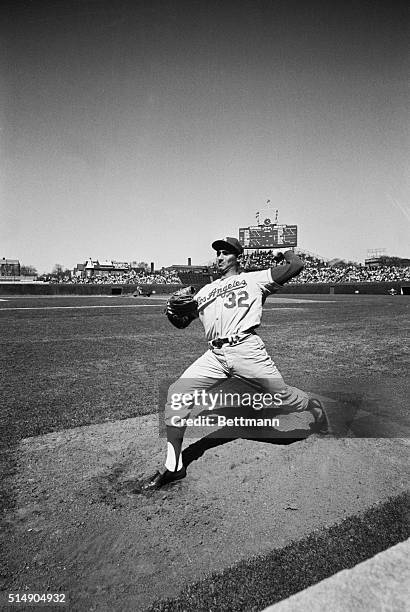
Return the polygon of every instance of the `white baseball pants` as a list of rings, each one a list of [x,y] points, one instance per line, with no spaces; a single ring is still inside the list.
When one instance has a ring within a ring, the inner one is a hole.
[[[196,391],[207,390],[227,378],[235,376],[257,384],[263,391],[273,395],[280,394],[282,408],[289,412],[302,411],[306,410],[309,399],[307,393],[285,383],[279,371],[269,355],[262,340],[258,335],[254,334],[247,337],[237,344],[233,345],[225,344],[220,348],[213,348],[208,350],[183,372],[180,378],[170,386],[165,409],[165,421],[166,425],[172,425],[171,419],[175,414],[175,410],[172,406],[171,397],[175,394],[192,394]],[[178,408],[178,416],[183,419],[188,418],[193,406],[188,405]]]

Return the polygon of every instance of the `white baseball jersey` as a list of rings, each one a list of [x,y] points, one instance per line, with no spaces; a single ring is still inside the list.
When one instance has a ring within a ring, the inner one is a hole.
[[[204,327],[206,337],[208,341],[219,337],[224,338],[245,332],[250,329],[258,326],[261,321],[263,303],[268,295],[277,291],[282,287],[272,279],[270,268],[262,271],[250,272],[241,272],[236,275],[219,279],[203,287],[196,295],[198,306],[199,317]]]

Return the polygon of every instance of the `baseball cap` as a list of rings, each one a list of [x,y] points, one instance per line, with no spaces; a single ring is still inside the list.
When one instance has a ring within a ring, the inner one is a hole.
[[[226,237],[226,238],[219,240],[214,241],[212,244],[212,248],[217,251],[220,250],[226,250],[235,254],[239,255],[243,253],[243,247],[237,239],[233,237]]]

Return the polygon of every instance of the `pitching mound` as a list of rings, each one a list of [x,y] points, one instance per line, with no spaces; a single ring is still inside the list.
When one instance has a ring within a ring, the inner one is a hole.
[[[162,464],[165,443],[158,436],[158,416],[149,416],[85,427],[23,440],[19,449],[19,467],[15,480],[17,508],[8,518],[10,533],[8,554],[13,563],[14,582],[7,589],[34,592],[66,592],[71,610],[141,610],[160,597],[173,597],[189,582],[203,578],[206,573],[222,570],[235,562],[281,547],[322,527],[354,514],[403,490],[406,479],[408,445],[402,440],[320,439],[316,435],[294,443],[290,438],[283,444],[241,439],[234,440],[186,441],[185,459],[189,459],[188,478],[161,491],[146,496],[139,493],[139,481]]]

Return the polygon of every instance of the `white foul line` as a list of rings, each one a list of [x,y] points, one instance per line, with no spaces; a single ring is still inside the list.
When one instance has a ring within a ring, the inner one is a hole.
[[[163,304],[136,304],[134,305],[92,305],[70,306],[53,306],[31,307],[18,307],[0,308],[0,311],[26,310],[33,310],[66,309],[83,309],[106,308],[135,308],[142,307],[140,308],[151,307],[161,307]]]

